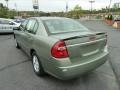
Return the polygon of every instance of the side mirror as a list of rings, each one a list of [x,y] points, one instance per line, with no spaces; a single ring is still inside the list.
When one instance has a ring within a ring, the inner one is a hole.
[[[26,30],[30,33],[36,34],[31,30]]]
[[[13,30],[18,30],[19,32],[20,28],[21,27],[14,27]]]

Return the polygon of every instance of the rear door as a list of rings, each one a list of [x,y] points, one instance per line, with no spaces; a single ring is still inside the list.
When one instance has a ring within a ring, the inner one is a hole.
[[[23,39],[24,39],[24,43],[23,41],[25,47],[25,51],[29,54],[30,50],[32,47],[33,40],[36,33],[38,27],[38,23],[36,19],[29,19],[28,23],[25,30],[25,35]]]

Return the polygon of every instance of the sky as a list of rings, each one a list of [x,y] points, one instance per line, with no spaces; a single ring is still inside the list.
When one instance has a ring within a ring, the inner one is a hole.
[[[90,0],[39,0],[39,9],[40,11],[51,12],[55,11],[56,12],[61,11],[65,11],[66,5],[66,1],[68,1],[69,10],[73,9],[74,8],[76,4],[78,4],[84,9],[90,10],[90,6],[91,8],[89,1]],[[29,11],[33,10],[33,1],[31,0],[9,0],[9,8],[14,9],[16,9],[15,5],[16,7],[17,5],[17,10],[22,11]],[[95,0],[95,2],[93,4],[93,9],[97,9],[106,8],[104,7],[109,6],[110,0]],[[5,6],[6,4],[5,0],[0,0],[0,3],[3,3]],[[120,2],[120,0],[112,0],[112,4],[116,2]]]

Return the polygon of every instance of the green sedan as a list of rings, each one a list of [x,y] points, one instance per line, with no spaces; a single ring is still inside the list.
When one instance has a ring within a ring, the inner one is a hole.
[[[14,29],[14,35],[16,43],[16,47],[20,49],[20,48],[24,50],[32,59],[32,63],[34,71],[38,76],[42,76],[46,73],[47,73],[57,78],[64,80],[72,79],[78,77],[83,74],[87,73],[97,68],[106,62],[108,54],[107,45],[107,34],[102,32],[94,32],[89,30],[79,22],[75,20],[67,18],[59,17],[33,17],[25,20],[18,28]]]

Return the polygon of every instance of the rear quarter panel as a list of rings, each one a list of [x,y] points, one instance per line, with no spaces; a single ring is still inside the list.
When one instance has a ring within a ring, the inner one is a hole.
[[[38,35],[34,37],[34,41],[32,45],[32,46],[35,50],[40,59],[41,62],[43,66],[44,70],[48,72],[49,71],[50,73],[55,64],[58,64],[56,63],[55,63],[55,59],[52,58],[51,54],[51,50],[52,46],[59,40],[50,37],[48,36],[38,36]]]

